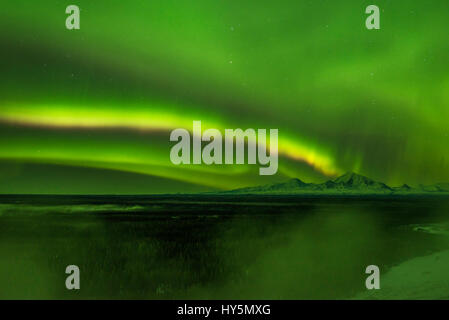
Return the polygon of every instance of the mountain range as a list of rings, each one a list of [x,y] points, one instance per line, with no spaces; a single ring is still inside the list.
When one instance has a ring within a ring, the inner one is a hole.
[[[348,173],[320,184],[303,182],[300,179],[294,178],[282,183],[270,184],[261,186],[249,187],[226,191],[223,193],[244,194],[416,194],[439,193],[449,193],[449,183],[440,183],[428,186],[421,185],[415,188],[405,184],[399,187],[392,187],[359,174],[348,172]]]

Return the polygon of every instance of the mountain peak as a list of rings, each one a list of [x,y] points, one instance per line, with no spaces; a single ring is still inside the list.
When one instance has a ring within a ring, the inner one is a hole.
[[[301,180],[297,178],[292,178],[288,180],[284,183],[287,185],[296,186],[303,186],[307,184]]]
[[[332,181],[336,183],[348,183],[348,182],[357,180],[358,181],[373,181],[373,180],[365,176],[352,172],[348,172],[338,177],[333,180]]]
[[[367,189],[388,190],[392,190],[386,184],[373,180],[365,176],[352,172],[348,172],[343,175],[325,183],[327,188],[348,189],[356,189],[360,190]]]

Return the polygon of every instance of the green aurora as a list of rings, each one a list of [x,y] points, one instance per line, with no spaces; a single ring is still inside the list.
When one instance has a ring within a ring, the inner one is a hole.
[[[449,40],[448,36],[449,4],[447,0],[367,1],[183,1],[59,1],[55,0],[29,1],[2,1],[0,22],[0,193],[138,193],[189,192],[227,189],[283,181],[292,176],[308,182],[320,182],[348,171],[354,171],[391,185],[449,182]],[[203,128],[279,128],[279,172],[273,176],[258,176],[258,166],[236,165],[171,165],[169,132],[177,127],[191,129],[193,120],[202,120]],[[381,30],[365,29],[365,8],[373,2],[381,8]],[[65,29],[65,7],[75,3],[81,8],[81,30]]]

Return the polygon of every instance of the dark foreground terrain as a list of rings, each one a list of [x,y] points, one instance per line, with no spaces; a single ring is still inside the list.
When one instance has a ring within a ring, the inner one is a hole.
[[[366,196],[328,197],[243,195],[199,196],[12,196],[2,195],[0,199],[0,298],[77,299],[85,298],[200,299],[240,298],[249,299],[425,298],[449,298],[449,275],[440,270],[449,270],[449,206],[449,198],[445,196]],[[372,264],[379,265],[381,272],[381,290],[369,293],[365,288],[365,267]],[[65,288],[65,267],[76,264],[81,270],[81,290],[71,292]]]

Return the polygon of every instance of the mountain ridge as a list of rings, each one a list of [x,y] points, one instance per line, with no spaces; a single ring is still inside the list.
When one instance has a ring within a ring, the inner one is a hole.
[[[270,184],[259,186],[241,188],[222,192],[220,193],[245,194],[314,194],[312,193],[321,194],[402,194],[445,193],[449,193],[449,183],[439,183],[428,186],[419,185],[416,189],[405,184],[399,187],[391,187],[384,183],[353,172],[348,172],[340,176],[321,183],[307,183],[297,178],[290,179],[285,182]]]

